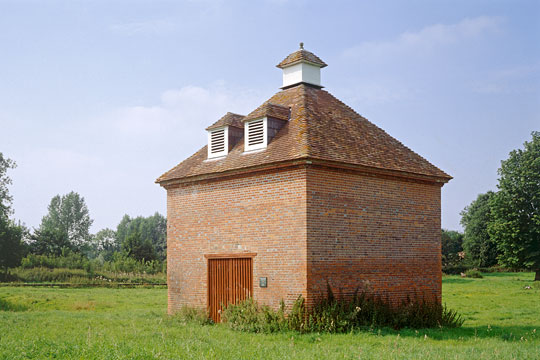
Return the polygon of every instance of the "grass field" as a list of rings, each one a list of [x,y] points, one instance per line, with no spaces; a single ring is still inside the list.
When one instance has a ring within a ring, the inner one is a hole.
[[[0,287],[0,359],[47,359],[52,358],[75,359],[319,359],[327,358],[352,359],[402,358],[407,359],[429,358],[444,359],[540,359],[540,285],[532,283],[533,273],[485,273],[483,279],[470,279],[451,276],[443,278],[443,300],[448,306],[461,312],[466,320],[464,327],[457,329],[403,330],[369,329],[341,335],[284,333],[278,334],[255,334],[235,332],[222,325],[208,325],[184,324],[180,320],[166,316],[166,289],[136,288],[132,289],[88,288],[77,289]]]

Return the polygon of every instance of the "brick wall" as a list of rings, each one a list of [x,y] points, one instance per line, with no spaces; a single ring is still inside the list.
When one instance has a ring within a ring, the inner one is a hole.
[[[416,296],[441,300],[440,205],[440,185],[362,175],[335,169],[309,168],[307,176],[308,295],[307,303],[311,304],[317,296],[326,293],[327,281],[335,293],[348,294],[365,289],[396,302],[408,296],[412,298]]]
[[[168,189],[167,195],[168,219],[168,277],[169,313],[173,312],[183,305],[205,307],[207,303],[207,260],[204,255],[213,254],[248,252],[257,254],[253,259],[254,298],[261,303],[277,307],[282,298],[290,305],[300,293],[306,296],[306,169],[301,167],[291,169],[260,172],[252,175],[179,185]],[[259,288],[259,277],[268,277],[268,288]]]
[[[308,167],[300,166],[233,177],[203,181],[168,187],[168,275],[169,313],[173,312],[183,305],[207,307],[207,255],[248,252],[257,254],[253,259],[254,298],[260,303],[276,307],[283,298],[289,306],[301,294],[307,299],[308,305],[325,292],[327,281],[337,293],[350,294],[357,288],[364,288],[397,301],[408,296],[420,296],[441,299],[440,216],[440,185],[366,175],[312,165]],[[259,277],[268,277],[268,288],[259,288]]]

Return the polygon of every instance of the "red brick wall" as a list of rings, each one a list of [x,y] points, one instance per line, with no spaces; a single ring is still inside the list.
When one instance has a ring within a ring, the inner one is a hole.
[[[300,168],[260,173],[247,176],[187,184],[169,188],[167,193],[168,221],[168,289],[170,314],[183,305],[205,308],[207,303],[207,260],[203,255],[245,252],[258,253],[253,259],[254,298],[261,303],[277,307],[282,298],[290,305],[300,293],[306,296],[306,168]],[[268,277],[268,288],[259,288],[259,277]]]
[[[440,216],[440,186],[391,178],[383,178],[312,166],[307,168],[298,167],[180,185],[168,188],[168,289],[170,314],[183,305],[205,308],[207,303],[207,255],[247,252],[257,254],[253,259],[254,298],[260,303],[276,307],[283,298],[289,306],[301,293],[307,300],[308,304],[325,291],[327,281],[336,292],[351,293],[357,288],[364,288],[395,300],[404,299],[407,295],[441,299]],[[259,288],[259,277],[268,277],[268,288]]]
[[[360,175],[334,169],[310,168],[307,173],[308,277],[308,304],[325,292],[328,282],[335,293],[350,294],[358,288],[368,290],[396,302],[407,297],[419,296],[428,299],[441,299],[440,204],[440,185]]]

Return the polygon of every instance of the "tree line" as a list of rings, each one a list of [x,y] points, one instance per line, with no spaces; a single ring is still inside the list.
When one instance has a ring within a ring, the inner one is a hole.
[[[465,265],[473,267],[490,267],[496,265],[514,269],[527,269],[535,271],[535,280],[540,280],[540,132],[532,132],[532,140],[524,142],[524,147],[510,152],[508,159],[501,161],[497,190],[481,194],[461,212],[461,222],[465,232],[442,230],[442,255],[443,267],[447,268],[458,265]],[[142,262],[153,261],[164,261],[166,257],[166,219],[158,213],[148,217],[136,217],[124,216],[115,230],[106,228],[94,234],[89,234],[92,223],[84,198],[75,192],[53,197],[48,207],[48,212],[43,218],[38,228],[32,231],[12,219],[12,198],[7,190],[12,181],[6,173],[17,165],[0,154],[0,270],[18,266],[22,258],[30,254],[37,255],[62,256],[68,253],[74,253],[104,262],[122,258],[127,258]]]
[[[443,267],[464,264],[479,267],[491,267],[497,265],[513,269],[527,269],[535,272],[535,280],[540,282],[540,132],[532,132],[532,140],[524,142],[524,148],[511,151],[508,158],[502,161],[498,171],[499,177],[496,191],[489,191],[478,195],[476,199],[461,212],[461,223],[464,229],[463,233],[443,230],[442,241]]]
[[[83,196],[73,191],[67,194],[54,196],[48,206],[48,211],[37,228],[31,230],[19,222],[12,219],[12,197],[9,193],[8,188],[12,181],[7,174],[7,170],[15,168],[15,162],[6,158],[0,152],[0,270],[6,270],[20,265],[23,258],[32,255],[41,255],[55,257],[60,257],[74,253],[89,259],[95,259],[102,262],[111,261],[122,258],[130,258],[141,262],[156,261],[163,262],[166,258],[166,218],[158,213],[148,217],[137,216],[133,218],[127,215],[122,218],[115,230],[107,228],[101,230],[94,234],[89,233],[93,222]]]

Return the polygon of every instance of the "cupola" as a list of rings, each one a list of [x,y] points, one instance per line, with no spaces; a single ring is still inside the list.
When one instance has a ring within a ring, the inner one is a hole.
[[[304,49],[304,44],[300,42],[300,49],[292,53],[277,65],[277,67],[283,69],[283,84],[282,89],[288,88],[303,83],[313,85],[322,88],[321,82],[320,69],[327,66],[321,59],[312,53]]]

